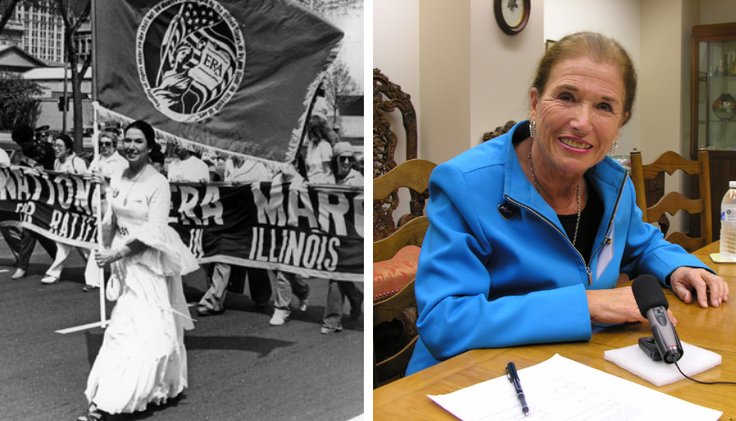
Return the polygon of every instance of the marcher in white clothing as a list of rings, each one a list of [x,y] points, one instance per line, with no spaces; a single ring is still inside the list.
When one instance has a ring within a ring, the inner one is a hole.
[[[328,126],[325,117],[315,113],[311,118],[308,130],[309,141],[307,145],[307,150],[305,162],[307,170],[307,181],[312,184],[334,184],[334,180],[330,166],[332,155],[331,130]]]
[[[187,387],[187,358],[183,340],[184,330],[194,328],[184,298],[181,276],[198,268],[197,261],[168,223],[170,192],[168,181],[149,162],[149,154],[158,146],[153,128],[143,121],[135,121],[126,128],[123,144],[130,167],[113,178],[110,185],[110,207],[103,223],[103,232],[111,233],[113,238],[105,238],[105,247],[95,254],[99,266],[111,265],[113,274],[108,291],[119,291],[116,303],[99,352],[90,373],[85,394],[90,404],[86,414],[77,419],[81,421],[104,420],[108,414],[127,413],[145,410],[149,403],[159,404],[177,396]]]
[[[109,180],[116,173],[121,172],[128,167],[128,161],[117,152],[117,137],[114,133],[104,132],[99,135],[99,156],[92,161],[89,168],[89,172],[99,171],[102,176]]]
[[[53,146],[56,159],[54,163],[54,171],[80,174],[87,172],[87,166],[85,161],[77,156],[73,151],[73,139],[63,133],[57,135],[54,141]],[[47,270],[44,277],[41,282],[46,285],[58,283],[66,261],[73,247],[67,244],[60,242],[56,242],[57,249],[54,261]]]
[[[330,334],[343,331],[342,318],[345,298],[347,298],[351,307],[350,316],[351,320],[357,320],[362,313],[363,293],[354,282],[329,280],[327,300],[323,317],[323,323],[321,329],[321,334]],[[331,165],[332,171],[335,176],[335,184],[340,185],[358,186],[363,187],[364,183],[363,176],[354,169],[356,160],[351,143],[345,142],[337,142],[333,148],[333,159]]]
[[[92,162],[88,170],[89,173],[97,173],[108,181],[117,174],[128,168],[128,161],[119,154],[117,150],[117,135],[110,132],[104,132],[99,135],[99,155]],[[94,250],[88,258],[87,270],[85,272],[85,285],[82,290],[85,292],[91,292],[96,290],[100,287],[99,271],[94,268]],[[101,190],[101,209],[107,209],[107,189]]]
[[[10,165],[10,160],[9,156],[5,150],[0,148],[0,165]]]
[[[210,180],[210,173],[207,164],[196,156],[188,149],[184,145],[178,144],[174,148],[174,152],[177,156],[169,165],[167,171],[167,176],[170,181],[184,181],[201,182]]]
[[[293,294],[299,299],[299,311],[306,311],[310,292],[310,286],[297,274],[277,270],[275,277],[276,291],[274,303],[274,313],[268,324],[275,326],[280,326],[285,324],[289,320],[291,312],[290,305]],[[292,165],[274,176],[273,181],[276,183],[291,183],[291,188],[304,188],[304,180]]]

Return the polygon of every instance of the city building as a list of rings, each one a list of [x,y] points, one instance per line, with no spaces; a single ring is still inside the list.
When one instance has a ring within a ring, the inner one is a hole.
[[[41,112],[37,122],[39,126],[47,125],[56,130],[72,130],[73,118],[71,110],[71,78],[69,69],[65,70],[66,58],[63,20],[57,11],[57,4],[52,0],[48,0],[35,3],[19,1],[13,14],[0,34],[0,75],[7,73],[17,74],[26,79],[35,81],[41,88],[43,92],[39,97]],[[86,59],[91,58],[92,48],[91,25],[89,19],[75,32],[74,41],[79,65]],[[91,71],[87,71],[82,80],[83,115],[84,127],[91,126],[92,116],[91,99]],[[62,105],[67,102],[66,113]]]
[[[65,51],[64,24],[62,18],[56,11],[57,5],[53,0],[46,0],[36,4],[29,2],[18,2],[15,11],[0,34],[0,46],[15,46],[19,47],[29,54],[51,65],[62,65],[65,61]],[[77,53],[77,58],[80,63],[91,56],[92,47],[91,24],[89,18],[81,24],[74,36],[74,43]]]

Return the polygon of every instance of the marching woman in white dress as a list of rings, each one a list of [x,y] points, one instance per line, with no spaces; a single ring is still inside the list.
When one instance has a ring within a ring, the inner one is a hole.
[[[184,330],[193,329],[183,292],[181,276],[199,268],[197,261],[182,242],[176,231],[168,226],[170,191],[168,181],[149,163],[149,154],[158,147],[153,128],[145,121],[135,121],[126,128],[123,143],[125,156],[130,167],[112,178],[109,189],[108,210],[102,225],[105,247],[95,253],[98,266],[111,265],[112,276],[108,286],[108,299],[118,299],[104,336],[103,344],[90,372],[85,393],[90,405],[86,414],[80,417],[79,421],[104,420],[108,414],[127,413],[145,410],[149,403],[160,404],[179,395],[187,386],[187,359],[183,340]]]

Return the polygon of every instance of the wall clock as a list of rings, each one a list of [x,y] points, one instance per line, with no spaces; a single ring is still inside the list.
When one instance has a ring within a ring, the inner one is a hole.
[[[530,13],[530,4],[531,0],[494,0],[494,12],[496,20],[503,32],[509,35],[515,35],[521,32],[525,27],[529,19]]]

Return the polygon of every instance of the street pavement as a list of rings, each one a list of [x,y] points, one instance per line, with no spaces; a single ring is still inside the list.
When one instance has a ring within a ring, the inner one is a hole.
[[[327,280],[310,279],[311,292],[308,311],[300,312],[292,301],[292,318],[285,326],[273,327],[268,324],[273,309],[271,304],[264,312],[257,311],[247,295],[229,294],[226,304],[228,309],[223,315],[198,319],[195,330],[186,333],[189,387],[179,400],[138,413],[113,416],[110,421],[146,420],[163,421],[319,420],[338,421],[361,419],[364,409],[363,317],[356,321],[343,320],[344,332],[331,335],[320,335],[321,320],[326,298]],[[4,240],[0,239],[0,417],[0,421],[24,421],[75,420],[88,407],[84,393],[88,374],[101,345],[104,331],[99,327],[61,335],[55,331],[100,321],[99,294],[82,292],[85,263],[77,252],[72,253],[59,284],[43,285],[39,281],[52,260],[37,243],[27,277],[12,281],[13,258]],[[189,302],[196,302],[207,288],[202,270],[185,279],[185,293]],[[106,311],[108,318],[114,303],[107,302]]]

